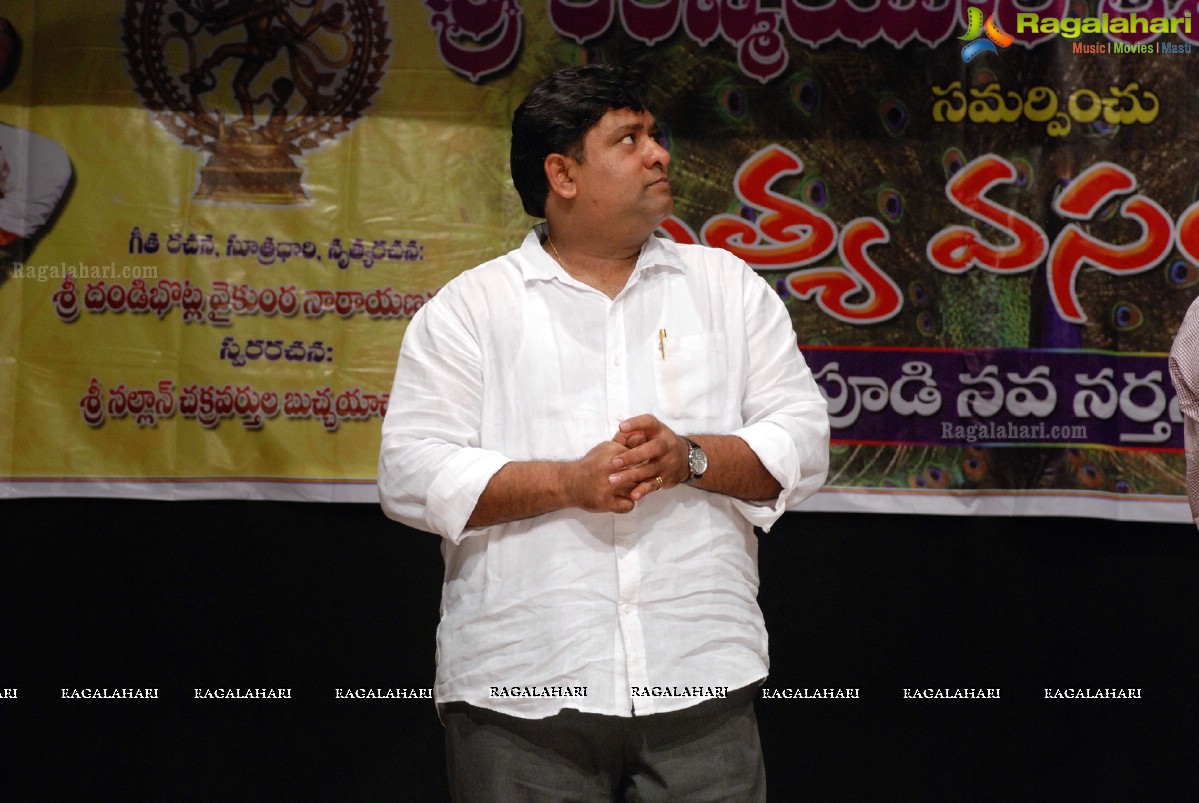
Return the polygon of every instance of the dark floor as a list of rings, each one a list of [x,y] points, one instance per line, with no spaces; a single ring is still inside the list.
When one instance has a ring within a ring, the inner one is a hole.
[[[32,781],[36,800],[304,801],[443,800],[445,795],[440,727],[428,700],[337,700],[337,688],[423,688],[431,685],[440,578],[438,540],[387,521],[374,506],[231,502],[175,503],[87,500],[17,500],[0,506],[0,689],[16,689],[16,698],[0,699],[0,787]],[[761,543],[762,605],[771,634],[772,688],[857,688],[859,699],[757,701],[772,801],[1191,800],[1199,791],[1195,758],[1199,753],[1199,539],[1193,527],[1072,519],[1016,519],[790,513]],[[196,700],[194,688],[291,688],[290,700]],[[158,688],[158,700],[64,700],[63,688]],[[1140,700],[1045,700],[1046,688],[1139,688]],[[904,699],[904,689],[998,688],[998,700]]]

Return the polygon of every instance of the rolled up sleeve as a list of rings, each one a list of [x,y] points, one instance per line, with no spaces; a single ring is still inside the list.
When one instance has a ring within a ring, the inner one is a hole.
[[[413,317],[404,337],[383,428],[379,461],[378,484],[381,506],[388,517],[415,528],[435,533],[455,543],[471,533],[465,525],[492,476],[509,460],[502,454],[479,447],[482,399],[482,371],[479,345],[465,307],[457,306],[454,293],[448,286]]]
[[[769,502],[736,501],[736,507],[750,523],[767,531],[786,510],[794,508],[818,490],[826,482],[829,460],[829,427],[826,402],[797,346],[795,332],[785,307],[766,282],[750,272],[745,289],[748,366],[743,394],[742,415],[745,425],[732,433],[745,441],[782,488],[777,498]]]

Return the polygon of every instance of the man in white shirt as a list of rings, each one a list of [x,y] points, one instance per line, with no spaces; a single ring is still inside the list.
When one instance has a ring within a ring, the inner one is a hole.
[[[1169,355],[1168,366],[1183,418],[1183,425],[1187,497],[1193,521],[1199,526],[1199,297],[1191,303],[1177,333]]]
[[[514,113],[511,161],[513,180],[528,214],[544,219],[518,249],[456,277],[412,320],[404,339],[383,432],[378,485],[384,511],[397,521],[441,535],[445,567],[435,692],[446,726],[451,791],[458,800],[764,800],[764,774],[751,698],[768,671],[767,638],[759,608],[756,527],[764,529],[822,485],[828,469],[828,422],[822,397],[798,349],[788,313],[769,285],[729,252],[659,239],[653,233],[673,209],[666,150],[659,144],[643,78],[625,68],[593,65],[556,72],[536,87]]]

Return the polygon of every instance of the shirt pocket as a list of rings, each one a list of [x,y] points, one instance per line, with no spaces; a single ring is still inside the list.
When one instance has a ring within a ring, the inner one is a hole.
[[[665,343],[665,353],[654,360],[654,374],[659,410],[671,419],[678,421],[712,421],[723,417],[729,392],[727,341],[723,333],[714,332],[668,337]]]

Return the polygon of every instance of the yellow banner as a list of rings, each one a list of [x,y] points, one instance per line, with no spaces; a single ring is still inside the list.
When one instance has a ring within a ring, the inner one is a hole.
[[[150,494],[169,494],[158,482],[351,483],[373,495],[379,427],[406,321],[449,277],[519,242],[527,222],[507,179],[507,124],[520,73],[480,88],[444,69],[425,8],[414,2],[320,2],[291,4],[138,2],[81,13],[79,3],[9,2],[4,11],[20,39],[18,72],[0,96],[0,122],[58,146],[69,161],[69,182],[40,231],[20,241],[0,293],[0,467],[12,493],[61,482],[63,493],[89,493],[86,484]],[[34,184],[54,171],[26,146],[3,151],[10,161],[29,160]],[[335,489],[304,492],[344,499]]]
[[[508,176],[511,111],[536,81],[558,67],[601,60],[635,64],[652,74],[677,206],[663,233],[736,253],[779,292],[831,410],[833,450],[829,484],[808,507],[964,513],[1040,513],[1185,520],[1182,418],[1164,363],[1174,333],[1199,284],[1199,175],[1188,152],[1199,117],[1188,94],[1194,38],[1181,6],[1151,18],[1115,9],[1067,31],[1065,2],[1022,16],[1008,3],[893,4],[575,0],[127,0],[122,5],[8,0],[0,14],[0,302],[0,495],[55,494],[373,500],[380,422],[406,322],[452,276],[515,247],[530,226]]]

